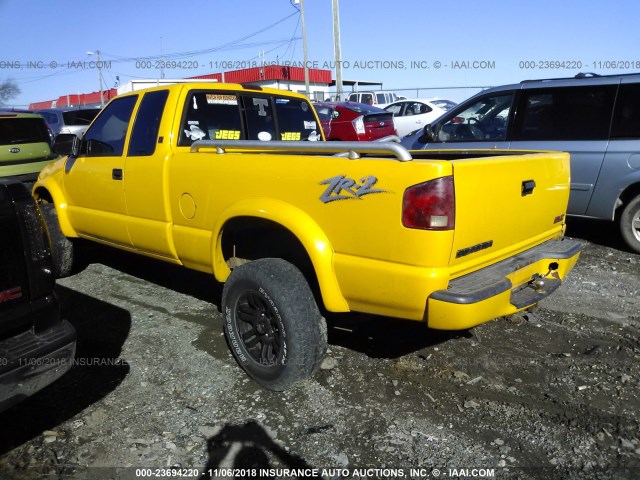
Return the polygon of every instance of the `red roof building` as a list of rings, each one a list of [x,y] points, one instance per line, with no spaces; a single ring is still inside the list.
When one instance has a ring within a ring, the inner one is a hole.
[[[208,80],[221,83],[250,83],[265,87],[277,88],[304,93],[305,87],[304,68],[299,66],[277,65],[265,65],[257,67],[202,75],[187,78],[183,80]],[[93,92],[85,94],[68,94],[57,98],[59,99],[36,102],[29,105],[30,110],[71,106],[100,105],[100,92]],[[328,95],[329,87],[332,82],[332,75],[330,70],[308,68],[311,99],[324,100]],[[112,88],[103,92],[105,103],[118,94],[142,88],[136,85],[143,85],[147,87],[155,83],[152,79],[147,81],[130,82],[116,89]],[[175,83],[181,80],[158,80],[157,84],[168,83]]]

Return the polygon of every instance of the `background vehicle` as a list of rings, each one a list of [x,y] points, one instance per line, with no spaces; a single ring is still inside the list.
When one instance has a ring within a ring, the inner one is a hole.
[[[327,140],[356,141],[371,141],[391,135],[397,135],[392,114],[381,109],[364,104],[351,102],[318,102],[314,105]]]
[[[393,119],[398,136],[402,137],[425,126],[435,120],[448,110],[442,108],[431,102],[424,99],[408,99],[394,102],[384,107],[384,110],[393,114]]]
[[[42,168],[54,158],[52,154],[50,145],[52,138],[50,131],[41,115],[12,111],[0,111],[0,177],[13,177],[25,182],[33,182]]]
[[[29,191],[23,183],[14,180],[0,179],[0,411],[33,394],[58,378],[71,367],[75,352],[75,331],[69,323],[61,319],[57,301],[53,293],[55,281],[49,243],[42,217]]]
[[[347,101],[377,106],[378,108],[382,108],[390,103],[398,100],[399,98],[396,93],[388,91],[363,91],[359,92],[351,92],[347,98]]]
[[[528,149],[568,151],[571,155],[571,194],[567,214],[617,222],[623,239],[633,251],[640,252],[640,74],[602,76],[580,74],[573,78],[524,81],[519,84],[496,87],[482,92],[464,102],[418,133],[404,138],[403,145],[410,149],[477,148],[502,148],[516,150]]]
[[[34,111],[44,117],[47,123],[55,135],[63,133],[73,133],[80,138],[84,132],[100,111],[100,107],[65,107],[63,108],[57,108],[38,110]]]

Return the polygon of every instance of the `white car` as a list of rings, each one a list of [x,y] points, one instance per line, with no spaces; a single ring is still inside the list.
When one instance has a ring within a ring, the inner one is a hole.
[[[407,99],[394,102],[384,107],[384,110],[393,113],[395,126],[398,136],[402,137],[412,132],[422,128],[427,124],[431,123],[445,113],[448,109],[436,104],[437,101],[422,99]]]

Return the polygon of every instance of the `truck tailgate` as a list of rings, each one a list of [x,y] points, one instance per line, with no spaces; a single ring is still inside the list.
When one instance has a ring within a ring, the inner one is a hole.
[[[454,240],[450,262],[453,276],[463,275],[470,270],[507,257],[557,235],[562,231],[569,194],[569,154],[560,152],[510,152],[509,156],[486,157],[479,161],[472,158],[452,160],[456,198],[456,214]]]

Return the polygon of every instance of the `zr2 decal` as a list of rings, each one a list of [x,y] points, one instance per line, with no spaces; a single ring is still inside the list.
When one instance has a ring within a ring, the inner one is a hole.
[[[366,176],[357,181],[344,175],[340,175],[321,181],[319,185],[329,185],[319,199],[324,203],[329,203],[338,200],[359,199],[365,195],[377,193],[387,193],[384,189],[371,188],[377,183],[378,179],[373,176]]]

